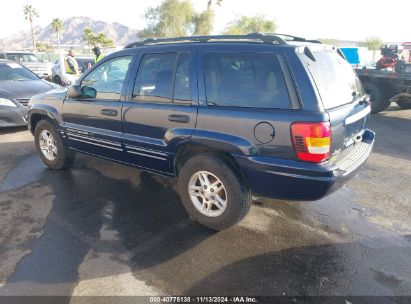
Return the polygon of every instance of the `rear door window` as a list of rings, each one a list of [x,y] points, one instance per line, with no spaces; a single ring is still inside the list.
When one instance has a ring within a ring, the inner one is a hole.
[[[323,103],[324,109],[329,109],[349,103],[364,95],[364,91],[362,87],[361,82],[349,63],[334,50],[323,51],[313,52],[315,62],[304,54],[299,55],[309,70],[312,76]]]
[[[161,54],[150,54],[144,55],[139,68],[136,81],[133,92],[133,100],[151,102],[172,102],[173,71],[177,54],[175,53],[165,53]]]
[[[204,57],[204,65],[207,102],[210,105],[260,108],[291,109],[290,99],[282,71],[279,63],[275,54],[267,53],[228,53],[220,52],[218,53],[207,53]]]
[[[132,101],[160,103],[191,103],[191,83],[190,70],[191,64],[190,57],[190,53],[161,53],[157,54],[148,54],[144,55],[141,61],[133,91]]]

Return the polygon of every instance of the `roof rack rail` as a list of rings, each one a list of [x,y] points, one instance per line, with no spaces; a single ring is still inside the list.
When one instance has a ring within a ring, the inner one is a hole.
[[[221,35],[201,36],[181,37],[171,38],[149,39],[142,41],[131,43],[125,46],[125,48],[130,48],[148,45],[171,43],[197,42],[202,43],[220,41],[253,41],[265,44],[271,44],[280,45],[287,44],[287,41],[307,42],[314,43],[322,43],[317,40],[307,40],[303,38],[284,34],[270,33],[260,33],[257,32],[244,35]]]
[[[287,41],[304,42],[315,43],[322,44],[322,42],[318,40],[313,40],[307,39],[300,37],[286,34],[274,33],[266,32],[263,32],[259,33],[253,33],[248,35],[252,35],[256,34],[257,35],[274,36],[278,37],[284,40],[286,44]]]
[[[150,45],[168,43],[198,42],[203,43],[207,42],[224,41],[254,41],[265,44],[275,44],[277,45],[286,44],[286,41],[276,35],[269,35],[258,33],[251,33],[253,34],[241,35],[223,35],[199,36],[183,37],[171,38],[151,39],[147,39],[142,41],[131,43],[125,46],[125,48],[130,48],[142,46],[146,45]]]

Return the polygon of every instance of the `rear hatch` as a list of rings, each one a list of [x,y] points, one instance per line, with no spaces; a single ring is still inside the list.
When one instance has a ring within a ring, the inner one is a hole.
[[[325,110],[329,114],[331,129],[331,160],[336,159],[343,150],[354,147],[355,143],[361,141],[364,132],[369,118],[370,108],[367,96],[358,77],[340,51],[332,47],[324,45],[319,45],[314,47],[305,47],[300,57],[306,65],[312,77],[321,99]]]

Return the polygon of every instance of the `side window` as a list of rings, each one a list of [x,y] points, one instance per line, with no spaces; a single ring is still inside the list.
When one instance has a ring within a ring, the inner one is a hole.
[[[175,79],[174,90],[174,102],[184,102],[191,101],[192,98],[191,93],[191,79],[190,74],[191,76],[190,69],[191,65],[190,60],[190,53],[180,53],[176,65]]]
[[[164,53],[162,54],[147,54],[142,58],[138,72],[135,85],[134,87],[132,99],[137,101],[154,102],[172,102],[173,84],[173,72],[177,53]]]
[[[6,59],[6,56],[4,54],[0,54],[0,59]]]
[[[291,108],[290,100],[281,68],[274,54],[264,53],[208,53],[204,57],[205,80],[207,100],[208,105],[260,108],[268,108],[287,109]]]
[[[133,101],[156,102],[164,102],[169,103],[173,102],[182,103],[191,102],[191,84],[190,69],[191,65],[189,53],[165,53],[161,54],[147,54],[142,58],[136,80],[133,92]]]
[[[123,84],[130,64],[132,60],[132,56],[126,56],[114,58],[103,63],[82,80],[81,86],[84,97],[108,100],[120,100]]]

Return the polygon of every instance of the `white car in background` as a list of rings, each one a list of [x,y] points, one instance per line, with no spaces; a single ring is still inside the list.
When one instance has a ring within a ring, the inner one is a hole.
[[[75,57],[76,60],[78,64],[80,72],[80,74],[82,74],[90,68],[94,63],[94,57]],[[62,81],[61,77],[60,64],[58,59],[53,65],[52,68],[52,81],[57,84],[62,85],[64,81]],[[69,76],[71,75],[67,75],[65,76]]]

